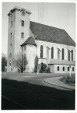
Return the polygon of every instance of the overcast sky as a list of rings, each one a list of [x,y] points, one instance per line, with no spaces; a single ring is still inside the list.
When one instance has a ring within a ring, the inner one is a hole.
[[[75,40],[75,23],[76,25],[75,20],[76,19],[75,15],[76,11],[75,13],[75,4],[73,3],[43,3],[45,2],[41,3],[26,3],[26,2],[24,3],[20,2],[22,3],[10,2],[11,3],[7,2],[5,3],[3,3],[2,8],[2,52],[6,54],[7,54],[7,49],[8,45],[7,47],[8,41],[8,17],[7,15],[10,10],[16,6],[27,9],[29,9],[32,13],[30,17],[30,20],[33,21],[38,22],[51,26],[57,27],[63,29],[65,29],[69,35],[70,35],[73,40]]]

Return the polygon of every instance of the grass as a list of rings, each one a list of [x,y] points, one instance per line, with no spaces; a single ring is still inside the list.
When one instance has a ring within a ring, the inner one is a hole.
[[[25,107],[23,108],[17,106],[16,108],[16,105],[11,103],[7,101],[3,98],[2,99],[2,109],[14,109],[12,110],[17,109],[24,109],[29,110],[34,109],[38,110],[41,109],[41,110],[43,109],[50,110],[48,109],[53,110],[74,110],[75,108],[75,91],[66,91],[60,90],[53,88],[42,86],[32,84],[25,82],[20,82],[13,80],[2,79],[2,95],[7,97],[22,105],[23,106]]]

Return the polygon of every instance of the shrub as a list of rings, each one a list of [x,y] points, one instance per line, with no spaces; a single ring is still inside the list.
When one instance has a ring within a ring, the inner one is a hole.
[[[50,69],[49,66],[46,70],[46,73],[50,73]]]
[[[24,71],[26,66],[28,62],[27,61],[26,55],[25,53],[22,57],[22,54],[20,54],[15,61],[16,67],[18,68],[18,72],[23,72]]]
[[[43,63],[41,63],[41,66],[40,73],[44,73],[46,71],[47,65]]]

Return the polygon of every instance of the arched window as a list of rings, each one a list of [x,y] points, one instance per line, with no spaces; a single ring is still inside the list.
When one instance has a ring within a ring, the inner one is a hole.
[[[41,45],[40,48],[40,58],[43,58],[43,45]]]
[[[25,33],[21,32],[21,38],[24,38],[24,34]]]
[[[21,26],[24,26],[24,22],[25,21],[21,20]]]
[[[68,50],[68,61],[70,61],[70,50]]]
[[[64,60],[64,48],[62,48],[62,60]]]
[[[55,57],[54,56],[54,49],[55,48],[51,47],[51,58]]]
[[[71,50],[71,59],[73,62],[73,50]]]

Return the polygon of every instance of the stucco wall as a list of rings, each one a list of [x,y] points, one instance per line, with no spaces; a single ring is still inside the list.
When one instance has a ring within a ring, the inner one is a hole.
[[[26,54],[26,55],[28,63],[26,67],[26,70],[24,71],[29,72],[34,72],[35,64],[36,51],[36,46],[32,45],[27,45],[26,48],[26,52],[25,50]]]
[[[9,62],[11,62],[12,71],[16,70],[15,69],[15,64],[14,66],[15,63],[14,62],[16,58],[16,56],[20,54],[22,51],[22,49],[20,45],[23,43],[24,43],[24,42],[29,36],[30,29],[29,31],[30,24],[30,20],[29,16],[31,16],[27,13],[26,12],[24,16],[23,17],[22,12],[16,10],[16,11],[13,12],[11,17],[11,15],[8,16],[9,20],[8,21],[8,27],[9,25],[8,30],[8,54],[7,67],[7,71],[10,71],[10,67]],[[21,38],[21,32],[24,32],[24,38]],[[21,26],[21,20],[25,21],[24,22],[24,26]],[[11,28],[11,21],[13,21],[13,25]],[[11,56],[10,58],[10,51],[12,55]],[[12,34],[12,39],[11,36],[11,32]],[[12,44],[12,47],[9,45]]]
[[[14,64],[13,66],[14,58],[14,50],[15,42],[14,44],[15,39],[14,35],[15,31],[14,33],[15,23],[15,14],[14,13],[8,17],[8,50],[7,63],[7,70],[8,72],[11,71],[10,68],[10,64],[9,64],[11,61],[12,71],[14,70]],[[13,26],[11,26],[11,20],[13,22]],[[12,37],[11,35],[12,32]],[[11,52],[11,56],[10,54]],[[11,46],[11,44],[12,44],[12,45]]]
[[[21,53],[21,46],[20,45],[25,42],[25,41],[29,36],[29,31],[30,23],[29,14],[26,13],[25,16],[22,16],[22,12],[18,11],[15,11],[15,54],[19,53],[20,51]],[[21,20],[25,21],[24,22],[24,26],[21,26]],[[24,38],[21,38],[21,32],[25,33],[24,34]]]

